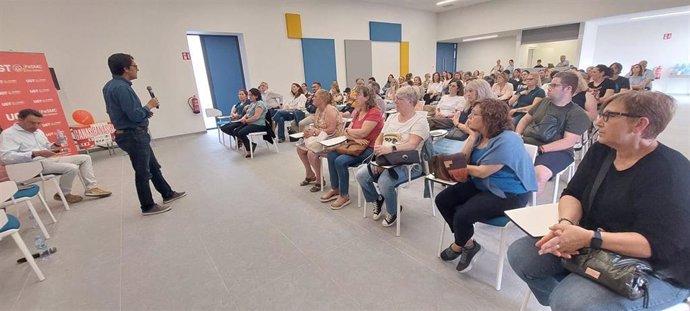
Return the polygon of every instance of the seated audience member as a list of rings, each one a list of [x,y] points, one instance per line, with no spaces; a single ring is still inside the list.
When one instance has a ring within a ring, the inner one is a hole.
[[[596,119],[598,111],[597,105],[597,101],[593,94],[589,90],[589,88],[586,80],[579,73],[575,75],[577,75],[578,79],[578,86],[572,99],[572,101],[583,109],[589,118],[592,123]]]
[[[314,103],[317,108],[314,119],[313,126],[304,130],[304,138],[318,136],[322,133],[326,134],[327,139],[344,135],[344,126],[342,118],[340,114],[332,103],[332,99],[330,93],[325,90],[321,89],[315,92],[314,99]],[[316,184],[310,188],[310,192],[317,192],[321,190],[322,182],[322,176],[320,176],[321,161],[320,158],[322,156],[321,152],[316,152],[307,148],[308,147],[303,144],[297,146],[296,151],[305,169],[305,178],[300,184],[300,186],[306,186],[316,181]]]
[[[349,167],[359,164],[371,155],[375,142],[383,127],[383,113],[377,106],[375,98],[379,96],[367,87],[356,87],[357,97],[355,104],[356,108],[353,114],[353,117],[349,127],[345,129],[345,134],[349,140],[365,144],[368,146],[359,156],[353,156],[345,154],[340,154],[335,151],[328,152],[328,164],[331,189],[321,197],[321,202],[327,202],[335,200],[330,207],[335,210],[342,208],[350,203],[349,190]]]
[[[418,76],[414,76],[413,81],[412,79],[413,85],[413,86],[418,93],[419,95],[419,100],[423,100],[423,97],[426,91],[423,87],[422,84],[421,78]]]
[[[251,88],[249,92],[248,96],[251,103],[245,115],[239,119],[241,126],[234,129],[233,136],[237,137],[237,140],[242,142],[242,144],[245,148],[246,152],[245,158],[251,158],[248,134],[256,132],[262,132],[267,130],[266,125],[266,115],[268,112],[268,108],[262,100],[261,92],[255,88]],[[257,143],[252,143],[254,149]]]
[[[237,120],[245,114],[248,107],[249,107],[250,103],[249,99],[247,97],[247,91],[244,89],[240,89],[238,93],[238,95],[239,101],[232,107],[230,115],[231,120]]]
[[[550,83],[549,97],[531,109],[520,121],[516,129],[517,133],[523,135],[524,143],[538,146],[538,154],[535,160],[535,169],[540,193],[544,188],[546,183],[551,177],[567,168],[574,160],[573,146],[581,140],[581,135],[592,125],[584,110],[572,102],[573,91],[578,88],[578,78],[575,74],[568,72],[559,72]]]
[[[599,105],[609,97],[614,95],[615,87],[615,83],[607,77],[612,76],[611,69],[604,65],[600,64],[595,66],[589,71],[588,71],[591,82],[588,85],[591,91],[597,100]]]
[[[651,90],[652,88],[652,83],[655,78],[655,76],[652,70],[647,68],[648,63],[646,60],[642,60],[638,63],[642,68],[642,74],[645,78],[644,83],[644,89],[647,90]]]
[[[474,223],[504,215],[506,210],[524,207],[528,202],[532,192],[538,190],[531,157],[525,149],[521,138],[513,130],[512,120],[509,116],[509,109],[504,102],[494,99],[483,99],[475,103],[467,123],[470,134],[465,143],[461,152],[467,160],[468,180],[449,187],[439,193],[435,200],[438,209],[454,235],[454,242],[439,255],[445,261],[451,261],[461,257],[455,270],[465,272],[470,271],[473,259],[482,247],[472,239],[474,231]]]
[[[301,90],[302,88],[303,93],[308,100],[310,99],[313,94],[310,92],[309,91],[308,87],[306,83],[302,83],[301,86]]]
[[[539,104],[545,96],[545,91],[541,87],[541,81],[538,73],[534,73],[530,74],[526,74],[523,78],[523,82],[526,84],[526,88],[518,92],[511,97],[508,103],[512,108],[510,112],[513,122],[517,125],[520,120],[525,114],[528,111]]]
[[[261,93],[262,100],[266,105],[273,115],[282,105],[283,101],[283,96],[277,93],[268,90],[268,83],[264,82],[261,82],[258,88]]]
[[[312,94],[307,100],[305,104],[305,108],[308,114],[298,123],[299,131],[303,132],[305,128],[309,125],[313,123],[314,119],[314,112],[316,111],[316,107],[313,103],[314,96],[317,91],[321,89],[321,84],[318,82],[313,82],[311,86],[312,88]]]
[[[305,105],[307,100],[301,89],[299,84],[293,83],[291,86],[291,99],[284,104],[282,109],[277,110],[273,118],[277,126],[278,138],[278,142],[281,143],[285,141],[285,121],[290,121],[294,120],[298,124],[305,116],[306,109]]]
[[[232,120],[238,120],[243,117],[251,104],[247,96],[247,91],[241,88],[238,93],[239,102],[232,107],[230,116]],[[220,127],[220,130],[224,133],[233,137],[234,137],[234,130],[243,125],[241,122],[231,122]],[[240,147],[241,143],[238,139],[238,148]]]
[[[561,55],[560,58],[560,62],[556,64],[556,67],[566,67],[570,66],[569,61],[567,60],[565,55]]]
[[[645,81],[645,77],[643,73],[641,65],[637,64],[633,64],[631,68],[630,73],[627,77],[629,80],[630,85],[632,90],[644,90],[646,85]]]
[[[534,67],[535,68],[544,68],[543,64],[542,66],[542,61],[543,60],[539,59],[538,58],[537,63]]]
[[[423,80],[422,86],[425,91],[426,92],[431,82],[431,74],[427,73],[425,73],[424,78],[424,82]]]
[[[492,86],[492,90],[499,100],[504,101],[508,101],[513,94],[513,85],[510,83],[508,83],[508,79],[506,73],[501,73],[496,76],[496,83]]]
[[[458,81],[454,81],[449,84],[449,92],[447,95],[443,95],[441,99],[435,107],[435,111],[434,116],[428,119],[428,122],[431,130],[452,128],[454,125],[454,117],[457,111],[461,110],[465,107],[464,90],[462,84]],[[433,107],[430,105],[426,105],[425,107]]]
[[[1,132],[0,152],[2,160],[5,165],[35,161],[41,161],[43,167],[42,174],[61,174],[59,185],[68,203],[76,203],[82,201],[84,197],[71,193],[75,177],[79,176],[85,187],[85,196],[100,198],[110,196],[112,192],[104,190],[98,187],[93,168],[91,157],[87,155],[65,155],[57,156],[66,146],[49,142],[43,131],[39,128],[42,124],[43,116],[39,111],[32,109],[24,109],[18,112],[16,123]],[[62,199],[57,193],[53,196],[58,201]]]
[[[380,111],[385,112],[386,110],[386,103],[380,95],[380,85],[376,82],[371,82],[373,83],[369,83],[368,87],[372,89],[374,96],[375,94],[374,99]]]
[[[496,65],[491,68],[490,73],[491,74],[499,74],[504,70],[502,65],[500,59],[496,61]]]
[[[391,82],[390,86],[387,92],[386,91],[385,99],[387,100],[391,100],[391,101],[395,99],[395,95],[400,86],[398,82],[399,81],[393,80],[395,81]]]
[[[504,68],[504,72],[507,71],[508,71],[507,74],[510,75],[515,68],[514,67],[514,63],[513,59],[509,59],[509,65]]]
[[[676,106],[673,98],[662,93],[652,92],[628,92],[611,97],[604,102],[596,124],[600,131],[597,142],[590,148],[561,196],[558,208],[558,223],[551,226],[548,234],[539,240],[528,237],[520,238],[510,246],[508,252],[509,263],[520,278],[525,281],[540,304],[556,310],[665,310],[685,300],[690,294],[690,231],[687,225],[690,221],[690,191],[690,161],[680,153],[658,142],[657,137],[672,119]],[[619,295],[598,283],[564,269],[560,260],[572,258],[584,247],[604,250],[635,258],[644,259],[650,264],[653,271],[644,273],[648,297],[634,300]],[[598,188],[594,189],[593,182],[601,172],[605,174]]]
[[[620,76],[622,70],[622,66],[620,63],[614,62],[609,67],[612,74],[610,79],[614,84],[614,93],[623,93],[631,90],[630,86],[630,82],[628,78]]]
[[[390,88],[393,81],[395,81],[395,78],[393,74],[389,74],[387,81],[382,90],[384,94],[387,93],[388,89]]]
[[[476,102],[487,98],[492,99],[496,99],[496,97],[488,83],[482,79],[476,79],[468,82],[464,89],[464,106],[458,106],[455,114],[452,118],[453,125],[457,130],[451,130],[444,138],[455,140],[464,141],[468,136],[470,132],[466,124],[468,118],[471,113],[473,104]]]
[[[427,89],[426,93],[423,97],[426,105],[430,104],[430,103],[439,99],[442,94],[443,87],[440,74],[439,72],[435,72],[432,76],[432,81],[429,85]]]
[[[510,79],[507,81],[513,85],[513,89],[515,90],[519,89],[518,88],[521,84],[521,72],[519,68],[515,68],[510,74]]]
[[[338,105],[344,103],[344,99],[342,94],[340,90],[338,82],[334,80],[335,81],[332,81],[330,92],[333,99],[334,104]]]
[[[495,79],[491,76],[484,76],[483,79],[488,82],[491,87],[493,87],[494,83],[495,83]]]
[[[390,116],[386,121],[383,128],[374,145],[374,154],[378,156],[398,151],[413,150],[421,151],[425,140],[429,137],[429,128],[425,113],[417,113],[415,109],[417,102],[417,95],[413,87],[405,86],[398,90],[395,101],[397,113]],[[381,218],[381,207],[385,202],[387,214],[382,221],[382,225],[386,227],[393,225],[397,219],[397,197],[395,189],[397,185],[408,179],[408,169],[403,166],[387,169],[374,166],[371,167],[372,172],[376,177],[371,176],[368,166],[364,165],[357,170],[356,178],[362,189],[365,201],[373,204],[372,219],[377,220]],[[413,177],[421,176],[422,168],[418,165],[413,165],[412,172]],[[375,186],[373,182],[377,182],[381,197]]]

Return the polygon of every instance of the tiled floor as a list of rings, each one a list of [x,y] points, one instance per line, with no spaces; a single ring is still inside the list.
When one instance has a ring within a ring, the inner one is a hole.
[[[120,150],[114,157],[102,152],[92,154],[101,187],[114,191],[111,197],[74,204],[71,211],[65,212],[59,203],[51,199],[50,204],[59,222],[47,226],[53,237],[47,242],[59,250],[49,260],[38,263],[48,279],[40,283],[26,264],[14,263],[21,255],[10,238],[0,242],[0,310],[178,310],[201,309],[274,310],[518,310],[526,289],[506,263],[502,291],[493,289],[499,230],[479,225],[476,238],[488,249],[468,274],[457,274],[452,263],[446,263],[437,258],[436,249],[442,218],[432,216],[428,200],[421,197],[421,180],[403,191],[401,202],[406,208],[402,217],[402,237],[395,237],[395,227],[385,228],[368,218],[363,219],[355,203],[339,211],[332,211],[317,200],[319,195],[297,185],[304,173],[292,144],[282,143],[278,154],[260,145],[255,158],[250,160],[218,143],[215,130],[205,134],[191,135],[156,141],[155,151],[168,180],[176,190],[187,191],[190,195],[174,203],[173,211],[162,215],[142,217],[138,208],[130,163]],[[689,156],[690,150],[686,139],[690,107],[683,104],[661,140]],[[25,226],[20,233],[30,246],[36,230]],[[510,241],[523,235],[513,226],[509,231]],[[28,224],[26,208],[19,207],[22,223]],[[529,310],[545,310],[532,299]]]

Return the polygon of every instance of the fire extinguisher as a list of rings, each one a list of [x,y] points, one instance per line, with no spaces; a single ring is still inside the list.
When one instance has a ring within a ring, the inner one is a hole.
[[[195,96],[197,95],[194,95],[188,99],[187,103],[190,108],[194,114],[199,114],[200,112],[200,104],[198,98]]]
[[[654,71],[655,79],[661,79],[662,73],[662,68],[661,66],[657,66]]]

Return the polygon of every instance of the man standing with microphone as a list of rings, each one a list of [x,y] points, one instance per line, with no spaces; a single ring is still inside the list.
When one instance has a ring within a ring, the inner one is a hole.
[[[156,158],[150,145],[150,136],[148,132],[149,118],[153,117],[152,108],[159,108],[159,101],[154,97],[150,87],[148,91],[153,96],[143,108],[140,100],[132,88],[132,80],[137,79],[138,66],[134,61],[133,57],[127,54],[118,53],[111,55],[108,59],[108,64],[113,78],[104,86],[103,91],[107,112],[116,131],[116,142],[121,149],[128,153],[135,173],[135,184],[143,216],[152,215],[168,212],[172,208],[167,204],[186,195],[186,192],[175,192],[165,180],[160,169],[161,167]],[[163,204],[154,203],[149,183],[150,179],[153,183],[155,188],[163,196]]]

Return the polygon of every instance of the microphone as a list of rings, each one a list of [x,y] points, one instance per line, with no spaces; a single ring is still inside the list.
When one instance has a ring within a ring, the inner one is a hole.
[[[146,88],[151,98],[155,98],[155,96],[152,90],[152,87],[151,86],[147,86]],[[159,109],[159,106],[156,106],[156,109]]]

